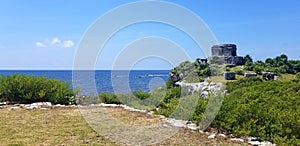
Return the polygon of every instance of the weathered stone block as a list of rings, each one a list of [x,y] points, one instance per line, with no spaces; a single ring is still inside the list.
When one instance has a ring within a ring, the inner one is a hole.
[[[226,56],[224,57],[233,56],[237,56],[237,52],[236,54],[237,48],[235,44],[222,44],[220,45],[214,45],[212,48],[212,56]]]
[[[255,73],[246,73],[245,72],[244,77],[248,78],[255,77],[258,75]]]
[[[271,72],[266,72],[262,74],[263,81],[264,80],[274,80],[275,76],[275,74]]]
[[[224,79],[227,80],[235,80],[236,78],[236,73],[234,72],[225,72],[224,75]]]

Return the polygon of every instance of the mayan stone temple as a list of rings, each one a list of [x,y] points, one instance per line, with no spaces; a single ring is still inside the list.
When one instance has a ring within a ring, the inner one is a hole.
[[[237,56],[237,46],[234,44],[219,44],[221,45],[216,45],[212,46],[211,51],[212,56],[207,59],[210,61],[215,58],[218,58],[225,62],[224,63],[228,64],[239,65],[244,65],[244,58],[241,56]]]

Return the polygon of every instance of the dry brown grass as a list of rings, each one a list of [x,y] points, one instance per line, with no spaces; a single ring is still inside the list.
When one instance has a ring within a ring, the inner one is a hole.
[[[111,142],[99,135],[91,129],[80,114],[77,108],[54,108],[50,110],[27,110],[23,109],[11,110],[7,107],[0,110],[0,145],[115,145]]]
[[[106,108],[106,109],[113,117],[126,124],[137,126],[148,126],[156,124],[162,122],[162,119],[156,116],[143,113],[137,112],[132,112],[122,109],[124,108],[119,107],[117,108]]]
[[[0,145],[116,145],[115,143],[110,141],[97,133],[87,124],[77,108],[53,108],[49,110],[28,110],[22,109],[10,110],[8,106],[4,108],[0,109]],[[157,145],[246,145],[244,144],[231,142],[231,141],[224,138],[208,139],[206,134],[202,134],[198,132],[185,129],[181,129],[174,135],[170,138]],[[161,122],[162,120],[155,116],[137,112],[132,112],[119,108],[97,108],[97,110],[109,112],[112,115],[119,120],[127,124],[134,125],[150,125]]]

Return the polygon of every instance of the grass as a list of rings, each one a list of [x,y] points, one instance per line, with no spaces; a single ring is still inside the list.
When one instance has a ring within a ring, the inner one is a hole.
[[[240,79],[244,78],[244,77],[240,75],[236,75],[236,79],[234,80],[226,80],[225,81],[224,76],[213,76],[209,77],[211,82],[216,82],[226,84],[227,82],[231,82],[236,81]]]
[[[11,110],[9,107],[0,108],[0,145],[117,145],[117,144],[105,138],[101,135],[96,133],[86,122],[84,118],[81,116],[80,111],[76,108],[53,108],[49,110],[38,110],[40,109],[30,110],[21,109]],[[156,145],[247,145],[242,143],[236,143],[224,138],[208,139],[206,134],[202,134],[198,132],[185,129],[180,129],[177,133],[171,137]],[[115,118],[129,125],[150,125],[158,123],[163,120],[153,115],[149,115],[137,112],[132,112],[119,108],[95,108],[94,110],[111,114]],[[154,135],[159,137],[162,135]]]
[[[279,80],[284,81],[291,81],[295,79],[295,75],[289,74],[282,74],[279,78]]]
[[[77,108],[57,108],[49,110],[27,110],[23,109],[9,110],[9,108],[0,109],[0,137],[1,145],[114,145],[114,143],[110,141],[99,135],[91,129],[80,114]]]

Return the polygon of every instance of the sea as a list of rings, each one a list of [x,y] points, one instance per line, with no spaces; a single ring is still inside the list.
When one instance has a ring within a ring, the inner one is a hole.
[[[169,70],[137,70],[123,71],[125,70],[119,71],[105,70],[83,71],[61,70],[1,70],[0,75],[6,76],[14,74],[31,75],[38,77],[38,76],[42,76],[48,78],[54,78],[65,82],[69,82],[71,86],[75,88],[79,88],[80,94],[87,95],[94,94],[92,95],[98,94],[103,92],[110,93],[132,93],[136,91],[150,92],[156,88],[163,86],[169,77]]]

